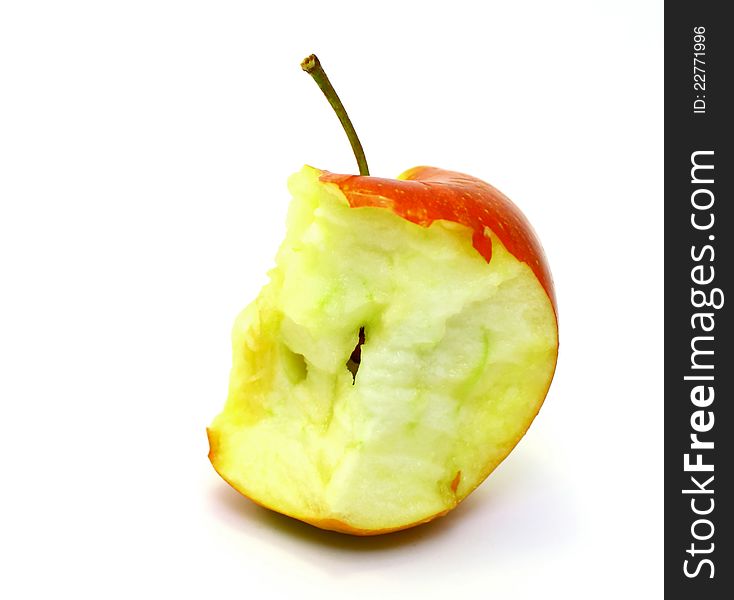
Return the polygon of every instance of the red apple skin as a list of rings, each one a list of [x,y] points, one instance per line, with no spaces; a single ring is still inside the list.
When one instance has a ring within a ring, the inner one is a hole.
[[[344,194],[351,207],[377,207],[386,208],[408,221],[427,227],[436,220],[447,220],[465,225],[473,231],[472,239],[474,248],[490,263],[492,253],[492,242],[485,232],[487,227],[501,240],[507,250],[519,260],[528,264],[546,292],[557,316],[556,300],[552,277],[543,249],[530,223],[517,206],[506,196],[489,184],[472,176],[433,167],[421,166],[407,170],[397,180],[367,176],[341,175],[323,171],[319,180],[337,185]]]

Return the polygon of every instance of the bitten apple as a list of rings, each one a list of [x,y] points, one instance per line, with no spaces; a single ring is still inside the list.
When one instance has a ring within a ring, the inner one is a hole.
[[[557,358],[558,341],[555,296],[549,267],[533,229],[518,208],[495,188],[471,176],[429,167],[417,167],[394,179],[334,174],[307,166],[288,181],[292,197],[286,234],[267,285],[237,319],[233,330],[233,363],[226,407],[208,429],[211,464],[228,483],[257,503],[322,528],[362,535],[386,533],[426,522],[451,510],[486,478],[520,440],[540,408],[552,380]],[[360,170],[367,171],[363,155]]]

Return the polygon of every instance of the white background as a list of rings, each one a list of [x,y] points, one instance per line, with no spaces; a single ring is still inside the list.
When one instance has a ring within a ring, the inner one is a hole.
[[[3,483],[0,499],[0,595],[4,598],[393,598],[491,597],[496,598],[656,598],[662,596],[662,2],[612,1],[423,2],[3,2],[0,13],[0,455]],[[208,463],[205,427],[224,404],[230,360],[229,331],[236,313],[259,291],[282,235],[287,202],[286,177],[306,163],[337,172],[354,172],[353,157],[335,116],[298,62],[311,51],[318,53],[358,128],[374,175],[393,176],[413,165],[428,164],[471,173],[499,187],[523,209],[542,238],[556,281],[560,311],[561,350],[557,374],[544,407],[525,439],[491,477],[453,514],[431,525],[382,538],[360,539],[323,532],[255,507],[225,485]]]

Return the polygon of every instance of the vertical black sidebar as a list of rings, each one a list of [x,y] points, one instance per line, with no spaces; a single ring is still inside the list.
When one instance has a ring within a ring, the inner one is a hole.
[[[730,114],[734,109],[734,23],[726,15],[730,10],[728,3],[691,1],[667,3],[665,17],[665,360],[665,592],[671,597],[707,599],[734,599],[734,535],[731,528],[734,509],[734,460],[734,389],[734,333],[732,326],[734,259],[732,254],[734,187],[734,131]]]

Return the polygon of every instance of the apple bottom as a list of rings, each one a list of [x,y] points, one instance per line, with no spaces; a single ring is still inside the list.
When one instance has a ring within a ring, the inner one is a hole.
[[[424,522],[450,511],[494,469],[521,438],[542,404],[555,368],[557,345],[556,316],[547,294],[528,265],[514,258],[494,235],[489,263],[472,247],[472,232],[464,225],[438,220],[427,228],[408,221],[381,207],[352,208],[336,185],[319,181],[319,171],[306,167],[289,181],[292,196],[286,238],[280,249],[268,285],[236,321],[233,332],[233,364],[226,407],[209,428],[210,458],[218,473],[236,489],[259,504],[323,528],[363,535],[393,531]],[[358,347],[359,364],[352,360]]]

